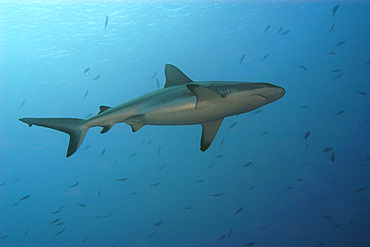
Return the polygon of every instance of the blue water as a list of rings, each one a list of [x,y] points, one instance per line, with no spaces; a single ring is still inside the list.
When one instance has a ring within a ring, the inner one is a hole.
[[[370,242],[369,146],[370,42],[370,3],[365,1],[281,1],[58,1],[0,1],[0,146],[0,246],[253,246],[316,246],[368,246]],[[17,120],[22,117],[84,117],[91,113],[98,113],[100,105],[114,106],[157,89],[156,78],[162,88],[165,82],[164,67],[167,63],[176,65],[194,81],[213,80],[268,82],[286,88],[286,94],[283,98],[261,108],[262,112],[251,112],[225,119],[211,147],[204,153],[200,151],[201,126],[145,126],[134,134],[127,124],[117,124],[108,133],[100,135],[101,128],[90,128],[80,149],[70,158],[65,158],[69,135],[40,127],[30,127]],[[333,7],[339,3],[340,7],[333,17]],[[334,150],[323,153],[328,146]],[[125,181],[116,181],[121,178],[129,178]],[[311,135],[303,139],[309,130]],[[328,33],[334,22],[334,29]],[[108,24],[104,26],[108,14]]]

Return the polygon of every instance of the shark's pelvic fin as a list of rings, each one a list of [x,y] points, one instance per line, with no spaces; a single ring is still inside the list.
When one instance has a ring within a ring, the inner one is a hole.
[[[109,109],[110,108],[112,107],[104,106],[100,106],[99,108],[100,110],[98,114],[99,114]]]
[[[181,85],[193,82],[191,79],[186,76],[183,72],[173,65],[169,64],[166,64],[165,67],[165,72],[166,82],[164,88],[168,87],[173,86]]]
[[[144,114],[137,114],[139,115],[135,115],[129,118],[124,121],[125,123],[130,125],[132,129],[133,132],[135,132],[139,130],[139,129],[145,125],[144,121]]]
[[[210,89],[206,87],[196,84],[186,84],[187,88],[196,96],[197,100],[195,108],[198,110],[201,110],[211,105],[213,100],[214,101],[219,100],[223,98],[221,95]]]
[[[67,157],[68,157],[75,153],[81,144],[87,131],[89,127],[82,125],[84,119],[70,118],[21,118],[19,120],[27,124],[31,127],[33,125],[45,127],[53,129],[64,132],[70,135],[70,139],[67,153]]]
[[[224,119],[220,119],[218,120],[217,120],[210,122],[203,123],[201,124],[203,128],[202,132],[201,145],[201,151],[206,151],[213,141],[223,120]]]

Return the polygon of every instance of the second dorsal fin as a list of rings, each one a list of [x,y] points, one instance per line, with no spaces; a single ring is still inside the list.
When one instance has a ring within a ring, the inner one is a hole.
[[[189,78],[180,70],[175,66],[170,64],[166,64],[165,68],[165,72],[166,82],[164,87],[166,88],[167,87],[181,85],[193,82],[190,78]]]
[[[110,108],[112,107],[104,106],[100,106],[99,108],[100,110],[98,114],[100,114],[105,111],[109,109]]]

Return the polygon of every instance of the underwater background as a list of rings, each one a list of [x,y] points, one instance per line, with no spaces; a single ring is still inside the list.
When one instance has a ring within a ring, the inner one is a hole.
[[[370,242],[370,144],[370,106],[369,102],[370,86],[370,2],[364,1],[183,1],[0,1],[0,246],[369,246]],[[24,117],[85,117],[98,113],[101,105],[114,106],[164,87],[164,64],[174,64],[195,82],[207,80],[267,82],[286,88],[285,97],[255,111],[225,119],[211,147],[204,153],[200,151],[201,126],[146,126],[134,134],[127,124],[118,124],[102,136],[100,128],[91,128],[80,148],[72,157],[65,158],[69,135],[48,129],[28,126],[17,119]]]

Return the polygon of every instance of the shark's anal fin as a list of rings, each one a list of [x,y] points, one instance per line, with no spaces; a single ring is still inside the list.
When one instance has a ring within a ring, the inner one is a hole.
[[[110,125],[105,125],[107,126],[103,126],[103,128],[101,132],[100,133],[102,134],[107,132],[113,127]]]
[[[100,114],[109,109],[110,108],[112,107],[104,106],[100,106],[99,108],[100,110],[98,114]]]
[[[203,128],[202,132],[201,143],[201,148],[200,150],[204,152],[205,151],[207,150],[213,141],[221,124],[223,120],[224,119],[220,119],[218,120],[217,120],[210,122],[203,123],[201,124]]]
[[[206,87],[196,84],[187,84],[186,87],[196,96],[197,100],[195,108],[198,110],[200,110],[210,106],[212,101],[219,100],[223,98],[221,95],[210,89]]]
[[[133,132],[135,132],[139,130],[139,129],[145,125],[144,121],[145,114],[138,114],[129,118],[124,121],[125,123],[130,125],[131,127]]]
[[[169,64],[166,64],[165,67],[165,72],[166,82],[164,88],[168,87],[173,86],[181,85],[193,82],[191,79],[186,76],[183,72],[173,65]]]

